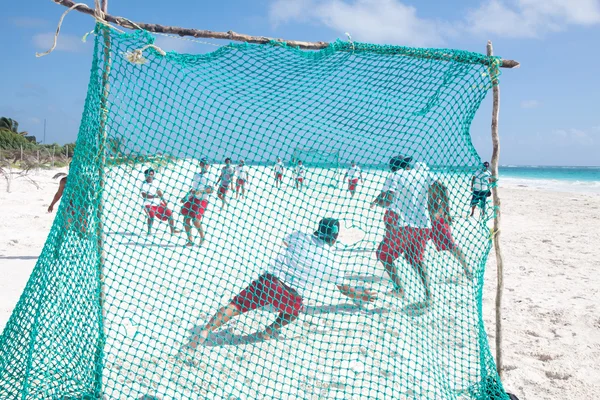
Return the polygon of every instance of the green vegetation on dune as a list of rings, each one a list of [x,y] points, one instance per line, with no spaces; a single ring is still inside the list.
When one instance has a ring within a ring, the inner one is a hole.
[[[38,146],[34,143],[28,140],[23,136],[11,130],[5,129],[0,127],[0,150],[20,149],[21,147],[24,149],[34,149]]]
[[[6,117],[0,117],[0,158],[6,158],[21,161],[25,158],[29,158],[34,157],[38,159],[45,158],[52,158],[54,162],[60,164],[62,158],[67,159],[72,158],[75,148],[75,143],[70,143],[63,145],[55,144],[39,144],[34,136],[28,136],[28,132],[24,131],[19,131],[19,124],[16,120]]]

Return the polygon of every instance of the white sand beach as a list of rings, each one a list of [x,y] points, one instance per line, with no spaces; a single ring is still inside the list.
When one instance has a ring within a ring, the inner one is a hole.
[[[105,377],[108,398],[139,397],[148,387],[162,399],[176,398],[173,382],[198,397],[229,398],[276,398],[282,394],[264,387],[265,380],[277,381],[285,387],[299,388],[289,398],[306,398],[326,392],[326,398],[342,398],[351,391],[352,398],[420,398],[419,393],[372,393],[368,380],[385,379],[400,386],[405,378],[394,371],[394,352],[408,365],[418,365],[401,345],[393,352],[387,343],[398,343],[400,333],[410,339],[431,322],[425,318],[407,329],[408,320],[379,311],[405,305],[384,297],[372,306],[355,305],[333,290],[307,299],[307,314],[282,332],[284,341],[256,342],[249,334],[274,315],[264,310],[240,318],[214,337],[216,341],[238,343],[234,346],[205,346],[198,350],[191,365],[180,364],[169,355],[212,313],[248,284],[269,262],[287,231],[273,230],[273,219],[290,230],[309,231],[324,213],[341,219],[344,229],[337,250],[345,273],[356,285],[371,286],[385,293],[390,281],[371,251],[382,235],[381,210],[368,211],[367,203],[381,184],[382,175],[371,174],[354,199],[341,188],[307,188],[300,194],[289,185],[275,192],[269,180],[256,170],[246,200],[232,200],[227,213],[221,213],[215,196],[205,216],[206,245],[182,250],[186,235],[171,238],[165,224],[155,223],[157,234],[147,238],[141,206],[128,204],[139,182],[139,170],[132,175],[112,172],[107,194],[106,246],[110,249],[106,270],[108,338]],[[599,267],[600,194],[561,192],[512,184],[501,187],[502,209],[502,245],[505,265],[504,330],[505,388],[522,399],[595,398],[600,397],[600,336]],[[14,180],[11,194],[0,184],[0,201],[5,214],[0,221],[0,331],[5,327],[41,252],[55,215],[45,212],[59,184],[52,176],[65,169],[35,172],[32,176],[42,187],[38,190],[23,179]],[[417,347],[425,354],[470,354],[476,358],[465,365],[477,365],[478,347],[470,341],[469,324],[475,324],[476,313],[471,284],[461,282],[460,268],[455,261],[430,249],[427,256],[450,269],[431,271],[436,307],[463,307],[472,311],[472,320],[446,327],[459,332],[464,342],[455,348],[445,343],[422,343]],[[454,236],[474,261],[484,256],[485,236],[476,219],[466,217],[468,196],[453,187]],[[492,250],[486,267],[483,301],[485,327],[494,353],[495,256]],[[180,180],[180,169],[156,178],[162,186],[170,187],[167,197],[178,215],[179,201],[190,182]],[[477,379],[479,371],[458,371],[444,364],[445,372],[454,377],[453,390],[459,393]],[[264,213],[252,227],[235,221],[257,212]],[[283,371],[271,362],[280,358],[303,369]],[[130,383],[122,372],[135,370],[140,378]],[[204,374],[205,387],[193,384],[195,375]],[[407,298],[419,298],[418,290],[407,286]],[[431,385],[427,397],[448,389]],[[330,305],[349,312],[327,313]],[[143,349],[145,356],[132,355],[131,348]],[[416,367],[425,380],[428,366]],[[451,296],[462,291],[466,294],[460,302]],[[129,260],[146,260],[127,268]],[[442,341],[446,332],[435,338]]]

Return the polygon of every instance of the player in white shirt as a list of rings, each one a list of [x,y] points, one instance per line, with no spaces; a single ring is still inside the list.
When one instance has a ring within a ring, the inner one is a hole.
[[[362,172],[359,166],[353,161],[350,168],[346,171],[345,178],[348,182],[348,189],[353,197],[354,196],[359,180],[363,180]]]
[[[163,221],[168,221],[170,228],[172,234],[180,233],[175,228],[171,210],[167,207],[167,203],[164,199],[163,194],[154,180],[155,172],[152,168],[150,168],[144,171],[145,180],[141,185],[141,193],[144,200],[144,209],[147,216],[148,235],[152,234],[152,227],[155,217]]]
[[[487,197],[491,196],[490,185],[492,182],[492,177],[489,168],[489,163],[484,161],[483,167],[476,172],[472,178],[471,184],[473,196],[470,204],[472,209],[470,216],[473,217],[476,208],[479,204],[482,210],[481,215],[485,215],[485,209]]]
[[[296,189],[301,189],[303,186],[306,170],[304,166],[303,165],[302,161],[298,161],[298,163],[294,171],[295,177],[295,183]]]
[[[201,222],[203,216],[208,206],[209,195],[213,192],[212,178],[208,173],[210,166],[206,159],[201,159],[200,164],[201,171],[195,174],[192,187],[188,193],[181,201],[183,205],[181,212],[184,217],[184,226],[188,240],[186,246],[193,246],[194,243],[191,228],[192,223],[199,233],[200,239],[200,245],[202,245],[205,237]]]
[[[277,162],[274,166],[275,179],[275,183],[276,187],[279,187],[282,181],[283,176],[284,172],[284,166],[280,158],[278,156],[277,161]]]
[[[243,159],[239,161],[239,165],[235,167],[236,181],[236,200],[240,193],[241,188],[241,194],[243,198],[245,195],[245,187],[248,182],[249,177],[248,168],[245,164],[245,162]]]
[[[219,179],[218,198],[222,200],[222,204],[221,208],[224,208],[227,204],[226,199],[226,195],[228,191],[230,186],[233,191],[233,181],[235,172],[233,167],[231,165],[231,161],[230,157],[225,159],[225,164],[221,170],[221,173]]]
[[[371,204],[371,209],[376,205],[386,208],[384,219],[386,230],[384,238],[377,250],[377,256],[390,276],[394,285],[393,295],[402,296],[404,292],[394,264],[395,260],[402,254],[406,260],[416,271],[424,286],[426,301],[415,305],[419,307],[427,307],[431,296],[426,267],[423,262],[423,258],[427,242],[431,237],[431,224],[429,214],[429,198],[442,192],[439,188],[440,183],[435,181],[428,171],[411,169],[412,157],[395,156],[391,159],[389,163],[392,174],[388,177],[380,194]]]
[[[282,327],[294,321],[304,309],[303,300],[315,286],[321,287],[325,284],[334,284],[345,296],[370,302],[375,300],[376,294],[369,290],[359,290],[344,284],[344,274],[336,268],[329,248],[335,244],[339,231],[339,223],[336,219],[325,218],[320,221],[317,231],[312,234],[297,232],[287,236],[284,240],[285,249],[272,262],[258,278],[232,299],[230,303],[218,311],[202,329],[199,333],[193,336],[185,349],[194,349],[205,342],[211,332],[216,330],[234,317],[258,308],[270,305],[279,312],[275,321],[258,335],[266,341],[276,336]]]

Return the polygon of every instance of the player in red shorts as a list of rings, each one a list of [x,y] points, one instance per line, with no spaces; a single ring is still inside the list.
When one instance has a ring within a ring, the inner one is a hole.
[[[235,169],[236,179],[236,200],[239,195],[241,189],[241,196],[244,197],[245,195],[245,188],[249,177],[248,168],[245,164],[245,160],[240,160],[238,165]]]
[[[211,184],[211,178],[208,173],[210,167],[207,159],[201,159],[200,163],[201,171],[194,175],[193,185],[190,191],[180,202],[184,203],[181,212],[184,217],[184,226],[188,240],[186,246],[192,246],[194,244],[191,227],[192,223],[199,233],[200,239],[200,245],[202,245],[205,237],[201,222],[203,216],[207,208],[208,204],[209,195],[213,192],[213,188]]]
[[[295,183],[296,189],[302,189],[305,177],[306,171],[305,167],[303,165],[302,161],[298,161],[298,163],[296,167],[294,172],[295,174]]]
[[[225,159],[225,164],[221,170],[221,173],[219,179],[218,198],[222,200],[222,204],[221,208],[224,208],[227,204],[226,200],[226,196],[230,186],[233,191],[233,179],[235,172],[231,165],[231,161],[230,157]]]
[[[156,182],[154,181],[155,171],[151,168],[144,171],[145,180],[141,186],[141,193],[144,200],[144,209],[147,215],[148,235],[152,235],[152,227],[154,219],[157,218],[162,221],[168,221],[170,228],[172,234],[180,233],[175,228],[171,210],[167,207],[167,203],[164,199],[162,191],[158,189]]]
[[[282,181],[284,170],[284,166],[281,160],[282,159],[278,157],[277,159],[277,163],[273,167],[275,175],[275,184],[278,189]]]
[[[428,307],[431,296],[427,272],[423,259],[427,242],[431,237],[431,225],[428,208],[429,200],[439,183],[434,181],[428,171],[411,169],[412,157],[395,156],[390,160],[389,165],[392,173],[385,182],[382,192],[371,204],[372,209],[376,205],[387,208],[385,216],[386,231],[384,237],[377,250],[377,256],[390,276],[394,286],[392,293],[398,296],[402,296],[404,292],[394,262],[402,254],[406,260],[416,271],[422,282],[425,293],[425,301],[414,305],[418,307]]]
[[[436,182],[429,198],[429,211],[431,222],[431,238],[435,246],[437,251],[448,251],[455,257],[462,267],[466,277],[470,280],[474,277],[467,263],[466,257],[461,248],[454,241],[451,230],[452,218],[450,214],[450,206],[448,192],[446,187],[438,182]],[[429,171],[429,169],[425,163],[417,162],[414,166],[416,170]]]
[[[198,334],[194,335],[185,347],[187,349],[194,349],[205,342],[211,332],[216,330],[233,318],[258,308],[270,305],[279,312],[275,321],[259,334],[261,338],[267,340],[276,336],[281,328],[297,319],[303,308],[303,299],[312,287],[328,283],[335,284],[340,291],[348,297],[368,301],[374,301],[376,297],[375,293],[369,290],[359,290],[343,284],[344,274],[334,266],[332,254],[328,248],[335,244],[339,230],[339,223],[336,219],[326,218],[320,221],[317,231],[312,234],[296,232],[284,238],[285,251],[278,255],[268,269],[216,313]]]
[[[353,160],[350,168],[348,170],[345,175],[345,179],[347,179],[348,183],[348,189],[352,196],[354,196],[359,180],[363,180],[362,172],[360,168],[356,164]]]

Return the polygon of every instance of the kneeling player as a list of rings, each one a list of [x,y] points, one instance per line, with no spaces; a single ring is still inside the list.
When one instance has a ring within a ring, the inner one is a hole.
[[[258,335],[267,340],[277,335],[281,328],[297,319],[303,308],[303,298],[312,287],[327,282],[335,284],[343,294],[351,298],[374,301],[375,293],[368,290],[359,290],[343,284],[343,273],[334,267],[329,247],[335,243],[339,232],[339,223],[336,219],[326,218],[321,220],[317,231],[312,234],[297,232],[287,236],[284,241],[286,248],[273,262],[269,268],[214,315],[198,334],[194,335],[186,347],[192,349],[205,342],[211,332],[219,328],[234,317],[263,306],[270,305],[279,312],[275,321]]]

